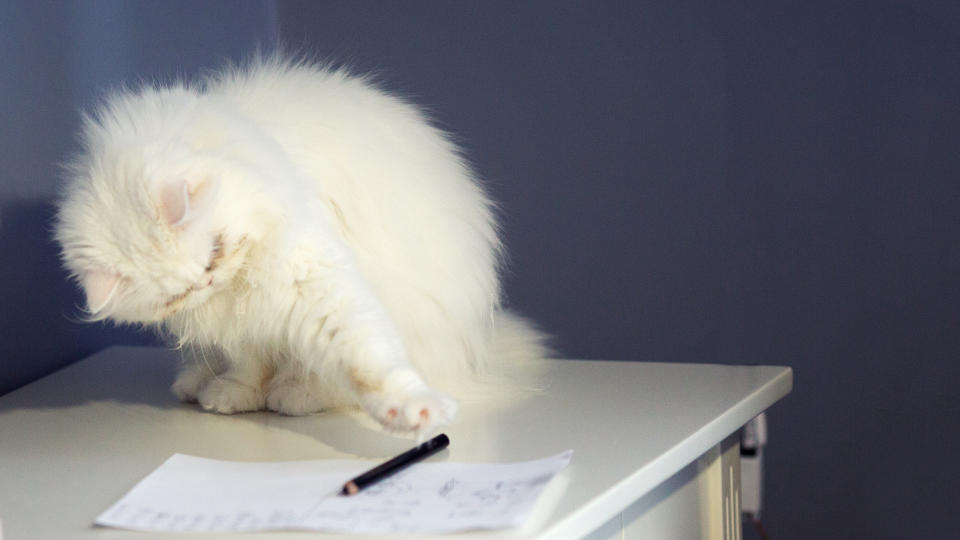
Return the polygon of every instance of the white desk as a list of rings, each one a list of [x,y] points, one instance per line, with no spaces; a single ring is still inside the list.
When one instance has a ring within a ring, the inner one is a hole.
[[[559,360],[551,363],[547,376],[549,391],[519,404],[485,410],[480,406],[463,405],[455,424],[446,430],[452,440],[448,455],[433,458],[464,462],[502,462],[540,458],[572,447],[572,463],[548,487],[524,529],[454,535],[458,538],[602,538],[654,534],[658,538],[738,538],[739,459],[735,434],[741,426],[792,390],[792,371],[788,368]],[[176,353],[159,349],[113,347],[0,398],[0,514],[4,539],[160,538],[150,534],[92,527],[92,520],[174,452],[220,459],[261,461],[359,457],[380,460],[408,449],[411,442],[376,431],[343,414],[332,413],[306,417],[287,417],[266,413],[225,416],[203,412],[194,406],[181,404],[167,391],[176,370]],[[256,537],[301,540],[312,533],[275,532]],[[179,535],[175,538],[218,539],[223,535]]]

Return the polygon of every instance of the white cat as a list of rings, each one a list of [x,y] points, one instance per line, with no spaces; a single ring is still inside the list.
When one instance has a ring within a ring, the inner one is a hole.
[[[185,363],[172,389],[182,399],[225,414],[266,408],[293,416],[329,408],[360,406],[389,430],[425,432],[454,419],[458,397],[495,364],[528,363],[544,356],[543,336],[522,319],[501,309],[498,274],[501,246],[490,201],[454,145],[414,107],[343,71],[271,56],[194,83],[116,93],[83,122],[81,154],[70,162],[55,231],[66,267],[85,289],[89,319],[157,326],[172,335],[184,352]]]

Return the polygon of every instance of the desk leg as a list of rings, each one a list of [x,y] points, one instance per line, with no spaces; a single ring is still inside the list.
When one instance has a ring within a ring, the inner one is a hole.
[[[632,504],[588,537],[592,540],[615,539],[741,540],[740,477],[739,433],[734,433],[648,494]]]

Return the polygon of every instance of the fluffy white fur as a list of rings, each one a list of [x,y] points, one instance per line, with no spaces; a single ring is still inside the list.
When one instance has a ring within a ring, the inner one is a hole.
[[[312,64],[269,58],[224,71],[197,83],[116,93],[83,122],[82,153],[71,162],[55,230],[65,264],[85,290],[90,319],[158,326],[176,338],[186,360],[172,390],[180,397],[222,414],[266,408],[295,416],[333,407],[361,407],[388,429],[426,431],[454,419],[458,398],[495,364],[529,363],[543,355],[541,335],[520,318],[501,310],[498,269],[501,250],[491,203],[450,140],[429,124],[416,108],[376,88],[368,80]]]

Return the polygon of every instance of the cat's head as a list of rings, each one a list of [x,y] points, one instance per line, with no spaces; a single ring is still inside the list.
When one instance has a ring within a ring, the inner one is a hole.
[[[103,189],[77,190],[61,205],[56,235],[61,245],[64,263],[85,291],[88,317],[93,320],[109,318],[119,322],[157,322],[181,310],[198,306],[232,279],[236,264],[224,264],[229,251],[235,256],[236,246],[231,246],[224,232],[217,229],[210,218],[216,195],[212,179],[201,179],[194,183],[182,177],[164,181],[142,193],[102,193]]]
[[[64,264],[85,291],[87,317],[92,320],[111,319],[119,322],[156,323],[182,310],[195,308],[229,284],[240,264],[240,239],[229,236],[218,219],[220,167],[193,146],[154,130],[125,125],[121,114],[85,119],[84,150],[68,167],[68,182],[59,206],[55,235],[61,247]]]

